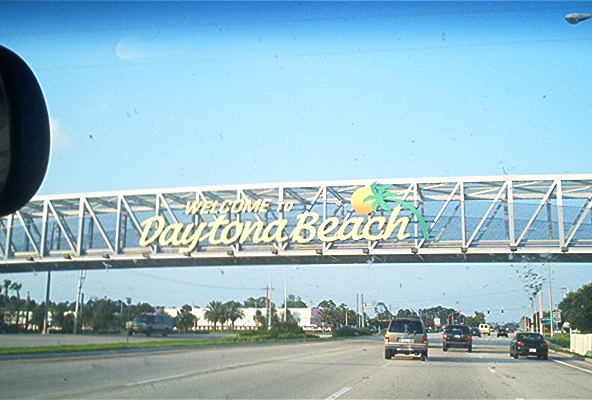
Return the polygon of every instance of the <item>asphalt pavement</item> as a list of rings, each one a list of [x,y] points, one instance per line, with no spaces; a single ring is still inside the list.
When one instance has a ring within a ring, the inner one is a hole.
[[[413,357],[397,356],[391,360],[385,360],[383,342],[380,336],[352,339],[291,343],[279,343],[254,346],[223,346],[200,349],[190,349],[154,354],[149,353],[73,359],[0,362],[0,398],[283,398],[331,399],[347,398],[590,398],[592,383],[592,365],[553,352],[548,361],[526,358],[515,360],[509,356],[509,338],[476,337],[472,354],[458,348],[443,352],[441,334],[430,334],[429,361],[423,362]]]

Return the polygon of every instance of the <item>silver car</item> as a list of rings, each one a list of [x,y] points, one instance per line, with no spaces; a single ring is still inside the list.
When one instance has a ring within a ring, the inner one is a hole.
[[[154,333],[161,333],[163,337],[173,330],[173,325],[171,317],[167,315],[159,314],[143,313],[133,320],[126,323],[128,335],[132,335],[135,333],[139,333],[146,334],[146,336],[150,336]]]
[[[392,319],[390,323],[385,336],[385,358],[390,359],[397,354],[402,354],[420,356],[422,361],[426,360],[428,356],[428,339],[426,329],[421,319],[403,318]]]

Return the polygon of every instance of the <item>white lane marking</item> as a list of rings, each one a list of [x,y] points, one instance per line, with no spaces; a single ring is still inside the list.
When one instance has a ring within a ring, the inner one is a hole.
[[[159,378],[135,382],[132,382],[125,385],[127,386],[132,386],[145,384],[150,383],[158,382],[162,381],[175,379],[185,377],[189,375],[187,374],[181,374],[177,375]]]
[[[479,355],[478,358],[482,359],[485,358],[481,355]]]
[[[380,368],[385,368],[389,366],[389,364],[390,366],[392,362],[390,361],[388,362],[387,362]]]
[[[326,400],[333,400],[338,398],[342,395],[346,393],[350,390],[351,390],[351,387],[345,387],[341,389],[325,399]]]
[[[577,369],[585,372],[590,373],[592,374],[592,371],[587,369],[571,365],[567,363],[557,360],[551,360],[553,361],[569,367]]]
[[[496,372],[495,367],[490,367],[488,368],[491,373],[495,374]]]

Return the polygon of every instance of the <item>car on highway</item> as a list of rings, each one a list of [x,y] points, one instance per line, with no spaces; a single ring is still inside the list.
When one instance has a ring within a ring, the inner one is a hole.
[[[466,348],[470,352],[472,352],[472,341],[471,330],[468,326],[464,325],[448,325],[443,334],[443,351],[447,352],[450,347],[458,348]]]
[[[497,331],[496,336],[499,337],[503,336],[508,337],[508,330],[505,328],[499,328]]]
[[[490,335],[491,331],[490,325],[488,324],[480,324],[479,327],[480,333],[483,335]]]
[[[385,335],[385,358],[390,359],[398,354],[419,356],[423,362],[428,358],[428,341],[427,332],[424,324],[421,319],[407,318],[396,318],[391,321]]]
[[[143,313],[133,320],[126,323],[127,334],[131,336],[136,333],[145,334],[149,336],[156,333],[160,333],[164,337],[173,330],[173,325],[171,317],[169,315],[163,314]]]
[[[478,327],[472,327],[471,330],[471,336],[476,337],[474,336],[481,337],[481,333]]]
[[[541,334],[527,332],[525,333],[518,333],[511,342],[510,347],[510,356],[517,360],[519,356],[535,356],[539,359],[548,360],[548,344]]]

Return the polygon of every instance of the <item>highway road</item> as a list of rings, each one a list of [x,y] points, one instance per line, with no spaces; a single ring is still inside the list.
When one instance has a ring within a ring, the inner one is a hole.
[[[474,352],[452,349],[445,353],[441,350],[441,334],[430,334],[429,361],[398,356],[391,360],[385,360],[381,337],[283,344],[245,345],[197,349],[183,349],[165,352],[127,355],[109,354],[97,357],[69,358],[28,361],[0,361],[0,398],[309,398],[313,399],[382,398],[509,398],[516,399],[539,398],[590,398],[592,393],[592,364],[552,353],[548,361],[521,358],[514,361],[508,353],[510,339],[489,337],[475,338]]]

